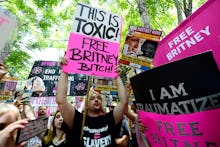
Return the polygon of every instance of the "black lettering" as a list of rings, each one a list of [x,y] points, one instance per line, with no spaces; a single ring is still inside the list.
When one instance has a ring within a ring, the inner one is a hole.
[[[111,73],[113,70],[112,71],[113,67],[114,66],[103,66],[98,64],[94,64],[88,65],[85,63],[79,62],[81,63],[77,63],[80,64],[80,68],[78,68],[78,70],[87,71],[95,71],[93,70],[107,73]]]
[[[78,68],[78,70],[87,71],[91,71],[91,69],[86,65],[88,64],[82,63],[77,63],[82,65],[80,67],[82,68]]]
[[[88,51],[84,51],[83,60],[86,61],[90,61],[90,62],[94,61],[94,56],[92,56],[92,52]],[[98,58],[97,57],[97,59],[98,59]]]
[[[184,141],[184,143],[185,147],[192,147],[188,142]],[[198,142],[194,142],[194,147],[198,147]]]
[[[171,123],[165,122],[164,121],[164,125],[166,130],[167,135],[170,131],[174,136],[176,134],[173,132],[173,128]]]
[[[217,147],[217,144],[213,142],[204,142],[206,143],[206,147],[214,147],[212,146]]]
[[[77,4],[80,6],[81,6],[80,15],[81,17],[83,12],[84,7],[89,8],[91,8],[86,5],[84,5],[80,3]]]
[[[189,136],[189,133],[184,132],[185,129],[185,123],[177,123],[177,125],[178,131],[180,136]],[[182,127],[183,125],[184,127]]]
[[[75,31],[80,32],[81,28],[81,22],[86,22],[86,20],[79,18],[78,19],[76,16],[75,21],[78,21],[77,28],[77,30]]]
[[[162,122],[160,121],[156,121],[156,123],[160,132],[161,132],[162,124],[161,126]]]
[[[101,51],[106,53],[110,53],[104,49],[108,48],[108,42],[105,42],[98,40],[90,38],[88,38],[84,37],[83,40],[82,44],[82,48],[85,48],[89,50],[93,50],[92,49],[96,51]]]
[[[119,27],[119,23],[117,19],[120,17],[117,16],[113,16],[113,21],[114,19],[115,24],[111,23],[113,27]]]
[[[191,124],[190,122],[190,127],[192,131],[192,136],[201,136],[204,134],[201,132],[195,132],[199,130],[198,125],[200,124],[197,122],[192,122]]]
[[[106,15],[106,12],[105,12],[101,10],[100,12],[99,10],[99,14],[101,15],[98,15],[102,18],[97,18],[97,20],[101,22],[102,21],[103,21],[105,17],[103,16]]]
[[[82,28],[82,32],[87,35],[91,35],[94,29],[94,27],[92,23],[91,22],[87,22],[89,23],[84,24]],[[85,27],[89,26],[88,27],[88,28]],[[87,30],[88,32],[86,32]],[[92,29],[89,29],[90,28]],[[91,31],[89,31],[89,30],[90,30]]]
[[[167,145],[165,137],[162,137],[165,145],[165,147],[168,147],[168,145]]]
[[[97,33],[100,38],[104,38],[106,37],[102,37],[105,33],[104,32],[103,30],[103,35],[100,33],[101,27],[102,29],[103,24],[102,24],[98,26],[96,25],[98,24],[94,23],[95,30],[92,36],[95,36]]]
[[[88,18],[92,18],[92,20],[95,20],[96,15],[97,11],[96,9],[92,8],[89,9]]]
[[[107,38],[110,39],[114,37],[114,35],[110,35],[109,31],[110,31],[114,32],[112,33],[115,34],[115,28],[109,27],[106,32],[107,32],[106,35]]]
[[[79,49],[75,48],[71,49],[70,48],[71,54],[72,52],[70,59],[75,60],[81,60],[82,58],[80,54],[81,52]]]
[[[177,145],[178,140],[170,139],[171,142],[173,142],[175,147],[179,147]]]

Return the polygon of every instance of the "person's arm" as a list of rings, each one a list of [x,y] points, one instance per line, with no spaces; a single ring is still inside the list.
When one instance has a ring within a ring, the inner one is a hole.
[[[116,140],[115,138],[116,146],[124,147],[128,147],[129,137],[128,135],[124,135],[120,138],[116,138]]]
[[[138,116],[138,114],[134,112],[134,111],[129,108],[125,111],[125,114],[130,120],[135,121]]]
[[[118,93],[119,98],[119,102],[116,106],[113,111],[114,121],[115,119],[115,124],[117,124],[121,121],[126,110],[128,106],[128,99],[125,87],[122,80],[119,75],[118,73],[118,77],[116,78]],[[118,68],[116,70],[119,74],[121,72],[120,70],[122,69]]]
[[[122,137],[121,138],[117,138],[115,139],[116,145],[117,146],[124,147],[128,147],[129,139],[130,136],[128,135],[130,135],[129,130],[128,122],[126,118],[123,118],[121,126],[123,129],[120,129],[120,131],[123,131],[119,133],[121,134],[122,133]]]
[[[56,101],[60,109],[60,111],[64,121],[68,127],[68,128],[72,129],[73,125],[74,118],[75,114],[75,109],[67,100],[68,81],[68,73],[61,72],[57,87]],[[61,61],[61,65],[64,64],[66,64],[66,60],[62,61],[64,62]]]

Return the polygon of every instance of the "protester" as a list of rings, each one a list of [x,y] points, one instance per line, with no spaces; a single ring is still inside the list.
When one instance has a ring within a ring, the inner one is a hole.
[[[149,143],[148,142],[144,133],[147,129],[142,123],[138,115],[136,107],[133,102],[133,104],[131,104],[131,108],[127,107],[129,108],[125,111],[125,114],[129,120],[130,121],[129,124],[132,136],[131,139],[131,146],[134,147],[142,146],[146,147],[150,147]],[[130,82],[126,82],[126,92],[128,97],[130,96],[131,90],[132,88]]]
[[[36,118],[36,116],[32,107],[29,100],[27,100],[27,97],[23,97],[22,93],[21,91],[21,95],[16,98],[16,102],[13,104],[19,108],[22,106],[22,110],[21,108],[20,111],[21,117],[29,120],[35,120]],[[40,137],[39,136],[35,136],[27,140],[27,144],[26,142],[25,147],[40,147],[42,146],[42,142]]]
[[[136,108],[134,104],[131,104],[131,108],[128,108],[128,112],[125,113],[126,115],[129,119],[129,126],[131,133],[131,146],[134,147],[138,147],[138,145],[136,137],[136,132],[135,127],[136,119],[138,116],[136,110]]]
[[[54,119],[53,117],[52,123],[49,130],[48,131],[47,135],[44,138],[43,143],[43,147],[64,147],[66,143],[65,133],[64,132],[61,128],[61,126],[63,122],[63,118],[60,112],[61,111],[57,111],[55,114]]]
[[[119,76],[115,79],[117,80],[118,94],[120,100],[118,104],[113,111],[107,113],[103,110],[102,99],[101,95],[95,91],[91,89],[88,96],[88,100],[85,104],[84,115],[78,112],[67,100],[68,74],[63,72],[61,72],[58,84],[58,88],[56,97],[56,101],[59,107],[64,120],[64,126],[63,126],[66,130],[66,137],[68,146],[105,146],[109,147],[115,146],[115,141],[113,137],[113,130],[115,126],[122,120],[124,112],[127,109],[128,101],[125,88],[121,79]],[[63,59],[61,62],[61,65],[66,64],[66,60]],[[119,66],[116,70],[116,72],[120,72]],[[84,116],[86,116],[85,118],[84,120]],[[82,132],[81,130],[82,127]]]
[[[19,110],[14,106],[15,105],[2,103],[0,105],[0,146],[3,147],[15,147],[22,146],[25,144],[24,142],[19,145],[15,145],[16,137],[17,136],[15,132],[19,129],[23,129],[28,122],[27,120],[19,120],[20,118]]]
[[[118,147],[127,147],[129,146],[129,142],[130,134],[127,118],[124,116],[121,122],[116,126],[114,132],[115,130],[114,134],[116,145]],[[117,102],[113,101],[112,101],[110,105],[110,111],[114,110],[115,106],[117,106]]]
[[[47,116],[47,111],[48,107],[46,106],[39,106],[38,109],[38,117]]]

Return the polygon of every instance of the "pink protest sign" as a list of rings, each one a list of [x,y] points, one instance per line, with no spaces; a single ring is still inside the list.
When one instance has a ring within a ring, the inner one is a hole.
[[[215,147],[220,146],[220,142],[219,138],[220,134],[220,126],[219,128],[220,120],[219,116],[220,114],[220,109],[207,110],[202,112],[198,112],[190,114],[174,115],[166,115],[153,113],[149,112],[141,111],[138,112],[142,122],[149,129],[145,133],[147,139],[149,143],[152,147]]]
[[[12,32],[13,32],[17,25],[17,21],[15,17],[10,14],[10,13],[5,10],[1,8],[0,9],[0,51],[5,45],[5,44],[10,36]]]
[[[184,21],[168,35],[159,43],[155,56],[153,60],[153,63],[155,67],[177,60],[209,50],[213,50],[214,57],[220,69],[220,38],[219,40],[220,32],[220,27],[219,29],[220,20],[218,15],[220,12],[220,0],[209,0],[195,12]]]
[[[81,74],[86,74],[99,76],[110,77],[112,78],[116,76],[116,74],[114,71],[115,67],[116,68],[118,56],[118,50],[119,44],[111,42],[108,42],[103,40],[88,36],[81,35],[79,34],[71,33],[70,36],[69,40],[68,49],[66,53],[66,56],[68,60],[68,66],[64,66],[62,70]]]
[[[87,5],[79,3],[77,5],[73,28],[70,34],[68,46],[66,54],[66,57],[68,61],[68,65],[63,67],[63,72],[69,72],[81,74],[85,74],[113,78],[118,74],[113,70],[117,67],[118,55],[120,46],[121,30],[121,17],[113,13]]]

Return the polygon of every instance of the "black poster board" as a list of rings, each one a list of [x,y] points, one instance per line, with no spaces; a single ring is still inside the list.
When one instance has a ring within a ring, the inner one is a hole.
[[[141,110],[158,113],[167,114],[181,114],[202,111],[215,108],[220,107],[220,73],[218,69],[214,59],[211,51],[207,52],[190,57],[171,63],[149,70],[139,74],[131,78],[131,83],[135,97],[136,101],[136,105],[140,111]]]

